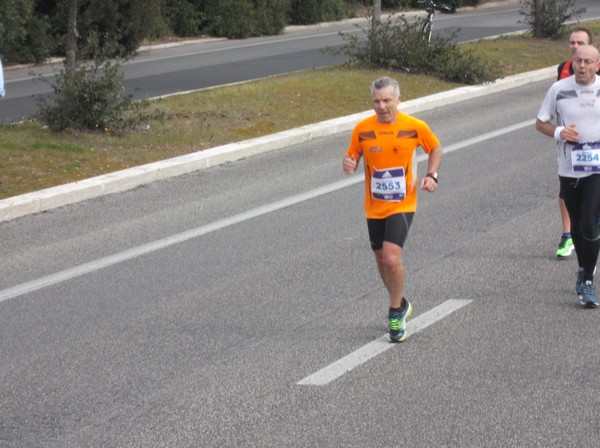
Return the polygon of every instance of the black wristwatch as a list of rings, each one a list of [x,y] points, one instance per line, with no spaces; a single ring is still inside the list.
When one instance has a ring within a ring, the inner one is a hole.
[[[428,177],[432,178],[435,182],[437,185],[438,181],[438,173],[436,172],[434,173],[427,173],[426,177]]]

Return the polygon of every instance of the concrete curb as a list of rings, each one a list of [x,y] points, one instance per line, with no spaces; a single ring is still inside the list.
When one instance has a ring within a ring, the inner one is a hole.
[[[351,130],[358,121],[372,114],[372,109],[363,112],[304,126],[274,134],[249,140],[228,144],[194,153],[136,167],[67,184],[0,200],[0,223],[30,214],[37,213],[101,196],[133,189],[142,185],[230,162],[305,142],[313,139]],[[554,66],[501,79],[489,84],[463,87],[401,103],[401,111],[412,114],[451,104],[500,92],[541,80],[556,79],[556,67]]]

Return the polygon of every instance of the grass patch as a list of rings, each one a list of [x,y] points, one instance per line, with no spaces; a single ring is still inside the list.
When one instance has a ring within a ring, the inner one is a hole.
[[[165,120],[161,122],[148,122],[130,132],[120,135],[76,131],[55,133],[33,122],[0,126],[0,199],[210,148],[232,142],[244,140],[371,109],[368,88],[371,81],[380,76],[392,76],[400,81],[404,101],[456,88],[458,84],[441,81],[435,78],[381,70],[366,70],[345,66],[338,66],[279,76],[232,86],[202,90],[197,92],[165,98],[153,103],[152,107],[164,112]],[[497,62],[505,76],[555,65],[569,57],[566,39],[562,41],[537,40],[526,36],[511,36],[465,44],[480,54]],[[600,38],[600,22],[586,23],[595,35],[595,39]]]
[[[31,148],[36,150],[43,149],[68,152],[79,153],[86,152],[86,148],[82,147],[78,145],[70,144],[61,144],[50,141],[37,141],[31,144]]]

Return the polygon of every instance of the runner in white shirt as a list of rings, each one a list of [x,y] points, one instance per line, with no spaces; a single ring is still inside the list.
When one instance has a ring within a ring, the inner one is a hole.
[[[593,280],[593,276],[600,249],[600,234],[598,223],[600,208],[600,78],[596,73],[600,68],[600,54],[593,45],[585,45],[578,48],[573,59],[574,76],[557,81],[548,91],[537,116],[536,129],[547,136],[553,137],[557,142],[558,153],[557,158],[561,190],[571,221],[571,232],[579,265],[577,274],[576,291],[579,296],[581,305],[585,307],[598,307],[598,301]]]

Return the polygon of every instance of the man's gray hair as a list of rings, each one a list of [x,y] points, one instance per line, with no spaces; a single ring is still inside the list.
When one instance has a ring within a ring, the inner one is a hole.
[[[378,90],[391,86],[393,86],[396,94],[396,96],[400,96],[400,87],[399,83],[395,79],[388,77],[382,77],[372,82],[370,89],[371,94]]]

